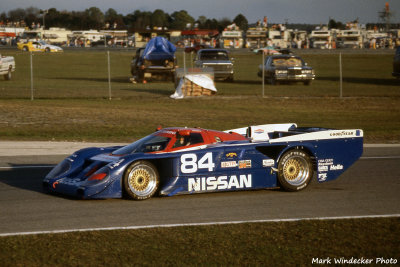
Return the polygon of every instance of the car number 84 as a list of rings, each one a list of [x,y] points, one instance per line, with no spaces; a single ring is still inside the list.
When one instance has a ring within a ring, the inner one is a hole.
[[[209,152],[202,157],[198,160],[196,154],[192,153],[182,155],[180,159],[181,166],[180,169],[182,173],[194,173],[201,169],[208,169],[209,172],[213,171],[215,167],[215,162],[214,164],[212,154],[213,153]]]

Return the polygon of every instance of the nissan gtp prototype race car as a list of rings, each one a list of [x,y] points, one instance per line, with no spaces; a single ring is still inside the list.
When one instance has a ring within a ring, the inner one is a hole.
[[[321,128],[300,128],[295,124],[268,124],[223,131],[218,131],[195,128],[167,128],[159,130],[135,142],[122,147],[88,148],[77,151],[57,165],[43,180],[43,187],[50,192],[86,199],[105,198],[119,198],[125,196],[138,200],[148,199],[156,194],[164,196],[209,192],[247,190],[280,187],[288,191],[298,191],[305,188],[315,176],[319,183],[336,179],[362,155],[363,147],[363,131],[358,129],[350,130],[336,130]]]

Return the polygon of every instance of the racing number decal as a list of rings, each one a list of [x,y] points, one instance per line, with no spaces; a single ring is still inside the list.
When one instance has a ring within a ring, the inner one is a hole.
[[[181,172],[184,173],[193,173],[197,171],[197,155],[195,154],[186,154],[182,155],[180,160],[181,162]]]
[[[198,171],[200,169],[208,169],[210,172],[214,170],[215,166],[213,162],[212,153],[208,152],[201,158],[197,161],[197,155],[193,153],[186,154],[182,155],[180,159],[181,165],[181,172],[184,173],[194,173]]]

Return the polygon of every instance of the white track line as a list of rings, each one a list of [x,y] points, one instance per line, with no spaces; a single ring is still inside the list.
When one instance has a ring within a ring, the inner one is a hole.
[[[197,223],[170,224],[152,225],[117,227],[94,228],[72,229],[61,230],[39,231],[26,232],[4,233],[0,233],[0,237],[13,236],[31,235],[48,234],[56,234],[78,232],[102,231],[123,230],[133,230],[155,228],[171,228],[175,227],[196,226],[226,225],[233,224],[256,223],[286,222],[310,221],[315,220],[337,220],[356,219],[379,218],[395,218],[400,217],[400,214],[392,214],[388,215],[375,215],[353,216],[322,217],[308,218],[299,218],[277,219],[256,220],[240,221],[215,222]]]
[[[57,165],[23,165],[19,166],[6,166],[0,167],[0,170],[6,170],[23,169],[40,168],[52,168],[56,166]]]

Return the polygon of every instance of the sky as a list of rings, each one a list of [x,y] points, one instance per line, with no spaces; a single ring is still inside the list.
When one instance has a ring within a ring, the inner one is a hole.
[[[44,9],[55,8],[60,11],[64,10],[71,11],[81,11],[94,6],[99,8],[104,12],[110,8],[114,9],[119,13],[126,15],[136,10],[147,11],[153,11],[156,9],[160,9],[167,13],[171,14],[175,11],[186,10],[195,20],[200,16],[217,19],[227,18],[232,20],[239,14],[243,14],[247,19],[249,23],[253,23],[267,16],[268,22],[275,23],[286,23],[327,24],[330,18],[343,23],[353,21],[358,18],[360,23],[368,23],[381,22],[377,13],[383,10],[387,1],[394,15],[391,19],[391,23],[400,23],[400,0],[147,0],[143,1],[137,0],[0,0],[0,12],[6,12],[18,8],[36,7],[40,9]]]

